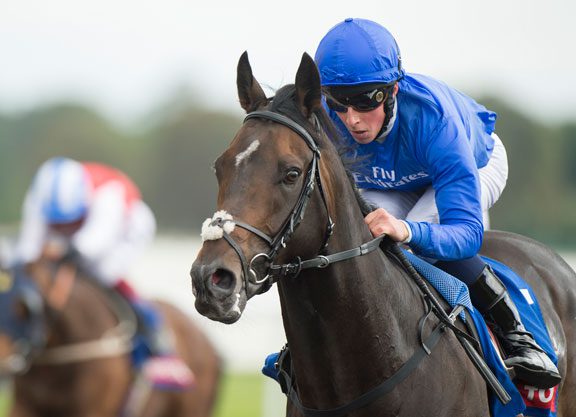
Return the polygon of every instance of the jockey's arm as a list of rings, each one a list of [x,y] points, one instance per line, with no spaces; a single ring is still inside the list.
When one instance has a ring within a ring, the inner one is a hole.
[[[72,244],[75,248],[82,256],[91,261],[97,261],[103,254],[111,249],[123,234],[125,229],[125,223],[127,219],[127,211],[125,206],[124,189],[120,183],[113,182],[101,187],[94,195],[89,210],[88,215],[83,225],[72,238]]]
[[[37,188],[33,186],[27,191],[23,205],[21,226],[15,250],[15,262],[29,263],[37,260],[41,255],[44,243],[48,233],[48,226],[42,214],[42,208],[40,200],[37,194]]]
[[[480,184],[478,170],[464,127],[461,123],[451,118],[443,118],[428,140],[424,142],[422,154],[432,177],[432,185],[435,191],[435,200],[439,215],[439,224],[424,222],[407,221],[413,235],[409,244],[418,254],[440,260],[452,260],[468,258],[477,254],[482,243],[483,231],[482,211],[480,197]]]

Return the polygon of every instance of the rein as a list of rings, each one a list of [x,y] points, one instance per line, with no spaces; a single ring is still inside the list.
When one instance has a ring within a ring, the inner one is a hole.
[[[40,355],[34,358],[33,363],[41,365],[62,365],[118,356],[128,353],[132,350],[132,339],[136,332],[136,318],[127,303],[121,297],[92,281],[88,282],[117,299],[108,305],[118,320],[118,324],[112,328],[104,332],[101,337],[93,340],[62,345],[45,349]],[[57,274],[62,273],[62,265],[57,269]],[[53,281],[57,283],[59,281],[57,276]],[[53,294],[54,287],[50,289],[50,293]],[[77,277],[77,270],[73,276]]]
[[[426,340],[422,342],[408,360],[390,377],[377,386],[346,404],[335,408],[322,410],[309,408],[302,405],[297,392],[292,369],[287,371],[282,367],[288,353],[287,347],[282,351],[278,360],[277,365],[283,391],[305,417],[339,417],[352,412],[373,402],[382,396],[390,392],[414,370],[426,356],[430,355],[436,345],[447,327],[447,323],[441,322],[431,333]],[[452,324],[465,307],[461,305],[457,305],[448,315]]]
[[[70,344],[54,347],[46,350],[40,355],[34,359],[33,363],[40,365],[62,365],[118,356],[130,352],[132,348],[131,340],[134,333],[133,325],[127,321],[121,321],[118,325],[106,332],[101,338],[89,341]]]
[[[370,253],[379,247],[386,235],[381,235],[368,242],[364,243],[358,247],[329,255],[318,255],[317,257],[307,260],[302,261],[299,257],[296,262],[281,265],[271,264],[269,275],[276,278],[275,281],[284,276],[297,276],[302,269],[317,268],[325,268],[331,264],[367,254]]]

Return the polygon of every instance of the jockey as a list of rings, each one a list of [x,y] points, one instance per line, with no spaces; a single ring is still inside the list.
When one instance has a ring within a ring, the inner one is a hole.
[[[103,284],[118,291],[134,308],[139,318],[139,323],[146,345],[152,356],[144,365],[144,370],[155,385],[169,388],[187,385],[192,379],[191,371],[184,362],[173,354],[173,350],[167,344],[159,313],[151,303],[144,302],[123,278],[136,258],[154,238],[156,227],[155,218],[150,208],[142,201],[139,189],[124,173],[100,163],[80,162],[67,158],[57,157],[44,162],[39,169],[25,197],[21,229],[15,252],[15,262],[26,263],[34,262],[44,256],[57,259],[73,253],[81,266],[91,273]],[[61,245],[51,245],[55,241]]]
[[[494,132],[496,114],[458,91],[431,77],[404,72],[397,42],[387,30],[373,21],[348,18],[328,31],[319,44],[315,56],[320,73],[327,110],[343,137],[348,155],[356,162],[353,168],[355,181],[365,198],[378,208],[364,218],[374,237],[386,233],[395,241],[406,244],[416,253],[467,284],[473,301],[487,319],[495,324],[507,355],[506,364],[515,369],[518,379],[542,388],[553,387],[561,381],[556,367],[523,326],[518,312],[501,281],[478,255],[487,223],[487,211],[499,198],[505,186],[508,173],[507,155],[502,142]]]

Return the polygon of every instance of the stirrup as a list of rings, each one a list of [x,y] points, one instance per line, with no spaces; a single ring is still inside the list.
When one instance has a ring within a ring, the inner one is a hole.
[[[538,388],[546,389],[551,388],[557,385],[561,382],[561,376],[556,366],[548,356],[535,341],[529,332],[522,332],[518,331],[502,335],[503,343],[510,352],[510,355],[504,360],[505,366],[513,368],[516,379],[520,380]]]

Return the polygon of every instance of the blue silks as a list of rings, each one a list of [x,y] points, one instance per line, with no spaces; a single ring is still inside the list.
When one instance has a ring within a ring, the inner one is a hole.
[[[138,369],[151,357],[158,353],[154,351],[154,347],[153,334],[159,332],[162,321],[160,314],[152,304],[143,300],[138,300],[130,303],[138,317],[144,328],[139,330],[134,337],[132,342],[133,346],[132,355],[131,355],[134,366]]]

